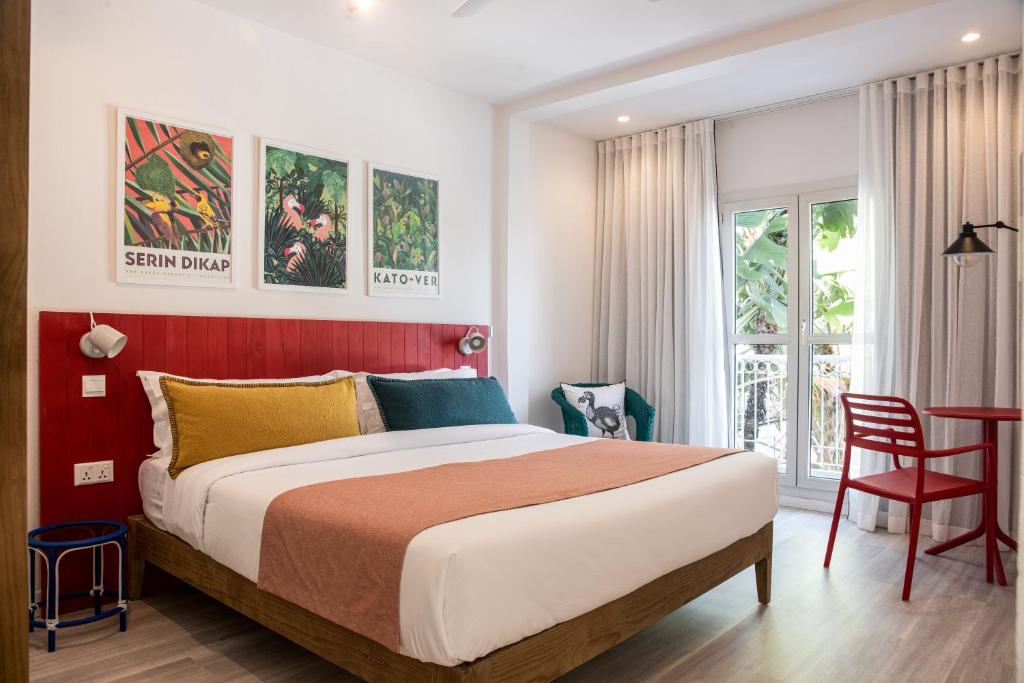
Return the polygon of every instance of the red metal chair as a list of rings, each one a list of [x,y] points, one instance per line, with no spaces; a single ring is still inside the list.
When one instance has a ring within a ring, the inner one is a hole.
[[[923,505],[928,502],[981,494],[986,508],[986,569],[988,582],[992,582],[993,558],[996,550],[994,497],[989,495],[989,485],[993,446],[987,442],[937,451],[926,450],[919,414],[910,402],[898,397],[843,393],[841,397],[845,420],[845,450],[843,468],[824,564],[829,568],[842,507],[847,489],[852,489],[908,504],[911,519],[908,556],[902,598],[906,602],[910,595]],[[984,481],[927,470],[925,466],[928,459],[969,453],[982,450],[985,454]],[[849,477],[852,447],[891,454],[894,467],[892,471],[855,478]],[[916,458],[916,466],[904,467],[899,456]],[[995,559],[1001,570],[1001,562],[997,555]]]

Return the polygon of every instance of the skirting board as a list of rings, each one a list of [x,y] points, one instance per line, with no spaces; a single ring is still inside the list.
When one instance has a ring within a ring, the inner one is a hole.
[[[784,507],[832,514],[834,510],[834,503],[812,499],[781,495],[779,499],[779,505]],[[888,533],[906,533],[906,529],[901,532],[888,532],[888,515],[886,511],[878,510],[876,518],[876,530]],[[972,530],[963,527],[950,526],[947,538],[953,538]],[[848,522],[849,502],[843,504],[842,518]],[[966,543],[966,545],[980,547],[984,545],[984,538]],[[926,530],[930,528],[930,519],[922,517],[922,529]],[[922,533],[925,537],[932,538],[926,531]],[[942,542],[947,539],[934,539],[934,542]]]
[[[821,512],[825,513],[832,514],[834,510],[834,498],[830,503],[829,501],[783,495],[779,495],[779,505],[784,507]],[[848,512],[848,503],[844,503],[842,515],[845,516]]]

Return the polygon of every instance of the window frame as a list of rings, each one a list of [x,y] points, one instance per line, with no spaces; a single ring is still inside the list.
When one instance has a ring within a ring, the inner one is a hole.
[[[798,194],[783,194],[755,199],[748,199],[720,204],[720,231],[726,288],[729,373],[729,432],[730,444],[735,447],[735,418],[736,346],[742,344],[772,344],[786,347],[787,364],[786,373],[787,380],[786,409],[788,415],[795,415],[798,409],[797,392],[793,391],[798,377],[795,363],[790,362],[796,355],[798,341],[795,332],[799,324],[798,307],[792,305],[792,290],[787,301],[787,332],[783,334],[738,334],[736,330],[735,235],[734,214],[776,208],[787,208],[789,223],[787,238],[787,279],[799,270],[799,249],[794,248],[793,233],[794,223],[799,220]],[[796,431],[796,420],[787,419],[786,440],[786,471],[779,474],[780,483],[793,487],[797,486],[797,474],[798,464],[792,456],[796,453],[793,446],[798,435]]]
[[[800,285],[807,290],[800,296],[799,317],[800,322],[798,347],[799,351],[800,379],[798,389],[798,406],[800,413],[797,422],[802,424],[798,427],[797,454],[806,454],[804,463],[799,468],[796,483],[797,488],[835,491],[838,487],[839,477],[815,477],[811,475],[810,443],[811,439],[811,413],[812,355],[814,346],[823,344],[840,345],[852,345],[852,334],[825,334],[813,332],[813,293],[812,270],[813,247],[811,215],[811,206],[816,204],[857,199],[859,190],[855,185],[798,194],[800,205]]]
[[[817,344],[850,345],[852,334],[817,334],[813,332],[813,309],[811,205],[858,198],[856,181],[845,179],[834,184],[808,184],[808,188],[792,187],[786,192],[753,192],[731,201],[721,196],[719,207],[719,230],[725,288],[729,368],[729,442],[735,446],[735,417],[736,347],[743,344],[773,344],[785,347],[787,358],[787,388],[786,471],[778,475],[783,496],[827,500],[838,487],[838,478],[811,476],[811,378],[813,346]],[[785,207],[789,217],[787,278],[790,282],[786,333],[759,335],[738,334],[736,329],[735,236],[735,213]]]

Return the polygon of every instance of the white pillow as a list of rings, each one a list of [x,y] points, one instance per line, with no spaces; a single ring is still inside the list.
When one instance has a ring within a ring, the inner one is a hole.
[[[601,387],[583,387],[562,383],[561,387],[567,401],[584,415],[587,420],[589,437],[603,437],[630,440],[626,427],[625,402],[625,381],[617,384]]]
[[[160,378],[166,376],[178,379],[194,379],[163,372],[138,370],[136,374],[140,379],[147,397],[151,405],[151,414],[153,422],[153,434],[154,444],[158,451],[150,456],[164,455],[170,456],[172,452],[172,438],[168,410],[160,385]],[[336,370],[322,375],[315,375],[296,378],[239,380],[235,379],[201,379],[197,381],[216,383],[242,384],[265,383],[269,384],[288,383],[310,383],[333,379],[350,375],[350,372]]]
[[[368,375],[406,380],[440,379],[463,378],[474,378],[478,376],[475,368],[467,366],[456,370],[444,368],[440,369],[408,373],[394,373],[386,374],[361,372],[353,375],[356,387],[357,409],[361,434],[382,433],[386,431],[376,400],[371,391],[366,379]]]

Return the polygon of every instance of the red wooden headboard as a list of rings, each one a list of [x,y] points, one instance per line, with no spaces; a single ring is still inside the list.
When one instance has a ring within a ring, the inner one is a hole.
[[[135,372],[140,369],[164,371],[198,378],[283,378],[323,373],[333,369],[387,373],[472,365],[482,377],[488,373],[487,352],[462,357],[455,345],[470,327],[466,325],[120,314],[96,314],[97,322],[109,324],[128,336],[128,344],[115,359],[90,359],[79,353],[78,340],[89,328],[88,313],[41,312],[39,321],[40,491],[40,519],[43,524],[87,518],[122,519],[142,511],[137,481],[138,466],[154,449],[149,405]],[[114,483],[74,487],[73,482],[74,463],[110,459],[114,461]],[[106,375],[106,397],[82,398],[82,376],[92,374]],[[487,326],[478,325],[483,334],[488,334]]]

